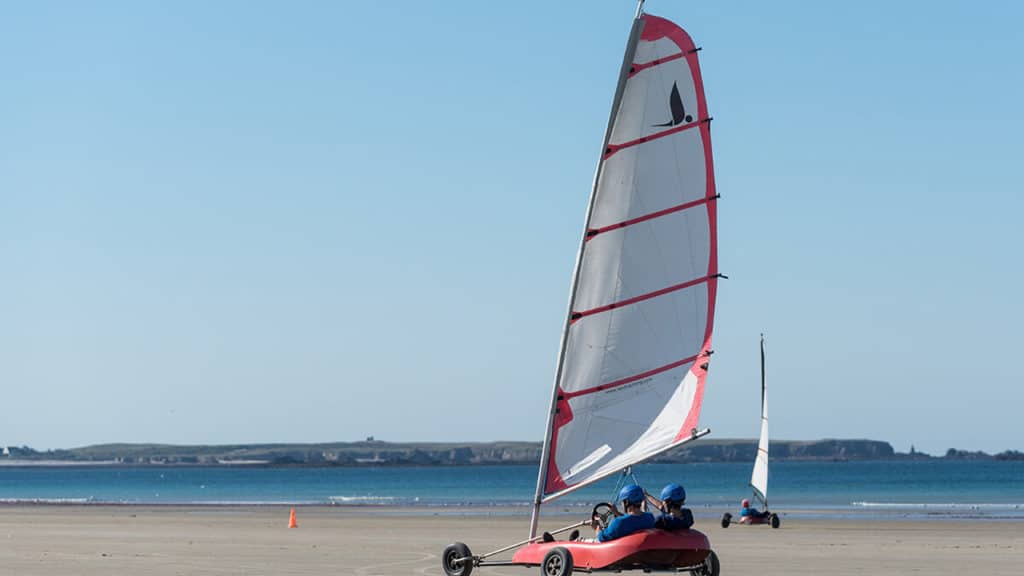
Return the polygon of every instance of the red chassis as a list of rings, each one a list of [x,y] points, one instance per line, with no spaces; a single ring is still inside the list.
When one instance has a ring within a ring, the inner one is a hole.
[[[540,567],[542,576],[571,576],[575,570],[581,572],[633,570],[681,572],[689,571],[692,576],[719,576],[720,568],[718,557],[711,549],[707,536],[696,530],[669,531],[658,529],[647,529],[606,542],[568,540],[543,542],[537,537],[482,555],[473,555],[465,543],[457,542],[449,545],[442,554],[441,563],[446,576],[470,576],[475,567],[496,566]],[[596,505],[592,517],[600,523],[602,518],[607,519],[613,510],[608,503]],[[517,549],[510,561],[496,561],[488,558],[513,549]],[[587,521],[560,528],[554,534],[589,525]]]
[[[511,561],[490,561],[483,557],[473,556],[465,544],[455,543],[447,547],[442,556],[442,565],[446,576],[470,576],[474,567],[507,566],[540,567],[542,576],[569,576],[574,572],[615,571],[639,569],[645,572],[660,571],[680,572],[688,570],[692,576],[718,576],[720,569],[717,555],[711,550],[707,537],[701,532],[694,530],[671,532],[655,529],[649,529],[608,542],[560,541],[527,543],[516,552]]]
[[[574,568],[585,571],[608,569],[650,568],[689,568],[701,565],[710,554],[710,545],[706,535],[693,529],[673,532],[656,529],[649,529],[607,542],[581,542],[569,541],[539,542],[526,545],[514,554],[512,563],[522,565],[541,566],[549,552],[558,547],[565,548],[571,555]]]

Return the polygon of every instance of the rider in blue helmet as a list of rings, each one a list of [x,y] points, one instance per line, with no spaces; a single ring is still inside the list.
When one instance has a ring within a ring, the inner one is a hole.
[[[642,503],[646,492],[639,486],[635,484],[630,484],[622,487],[619,493],[619,501],[631,503]]]
[[[633,484],[624,486],[620,491],[619,498],[625,513],[620,515],[615,509],[617,517],[604,529],[597,532],[597,541],[603,542],[616,539],[641,530],[653,528],[655,524],[655,518],[651,513],[643,511],[643,504],[645,497],[645,492],[640,486]],[[591,524],[596,530],[598,529],[596,521]]]
[[[661,500],[664,501],[669,500],[681,503],[685,501],[686,495],[685,489],[681,485],[673,483],[668,483],[662,490],[660,496]]]
[[[663,488],[660,494],[660,501],[652,496],[648,495],[649,499],[655,503],[662,513],[656,520],[656,527],[668,530],[676,530],[689,529],[694,523],[692,512],[688,509],[682,507],[685,502],[686,496],[685,490],[680,484],[670,483]]]

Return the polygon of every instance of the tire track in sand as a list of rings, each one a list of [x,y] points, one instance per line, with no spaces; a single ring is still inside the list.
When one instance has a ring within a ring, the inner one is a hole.
[[[384,571],[381,569],[393,568],[427,562],[431,559],[438,558],[437,554],[426,553],[422,553],[418,558],[366,565],[355,568],[353,573],[357,576],[365,576],[388,575],[394,574],[394,571]],[[424,566],[416,570],[418,572],[428,568],[428,566]]]

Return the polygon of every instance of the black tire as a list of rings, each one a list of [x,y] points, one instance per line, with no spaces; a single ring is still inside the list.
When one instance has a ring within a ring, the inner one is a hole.
[[[571,553],[565,547],[555,547],[548,552],[545,556],[541,566],[541,572],[542,576],[568,576],[572,574],[573,570],[573,561]]]
[[[710,550],[708,555],[700,565],[690,571],[691,576],[719,576],[720,568],[719,560],[716,553]]]
[[[722,528],[728,528],[731,522],[732,517],[731,513],[725,512],[721,520],[721,524]]]
[[[714,551],[710,551],[708,556],[705,560],[705,564],[706,574],[709,576],[719,576],[720,572],[720,564],[718,556]]]
[[[770,524],[773,529],[775,529],[779,528],[781,523],[780,519],[777,514],[772,513],[770,520]]]
[[[456,542],[446,547],[441,557],[442,567],[447,576],[470,576],[474,567],[470,550],[464,543]],[[460,562],[456,562],[457,559],[468,558],[470,559]]]

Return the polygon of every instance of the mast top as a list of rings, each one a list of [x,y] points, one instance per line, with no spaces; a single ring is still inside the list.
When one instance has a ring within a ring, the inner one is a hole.
[[[635,18],[639,18],[642,14],[643,6],[645,0],[638,0],[637,10],[636,13]]]

